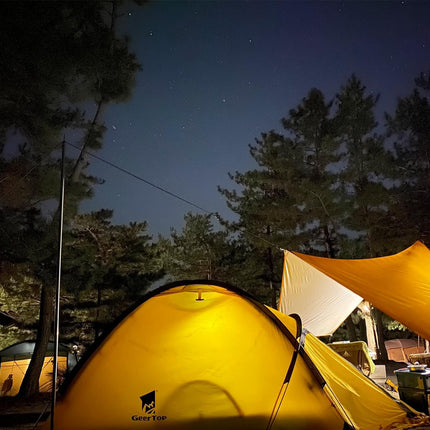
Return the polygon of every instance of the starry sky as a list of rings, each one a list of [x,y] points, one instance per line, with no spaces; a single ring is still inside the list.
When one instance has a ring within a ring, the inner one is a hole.
[[[248,148],[261,133],[273,129],[281,131],[280,119],[288,114],[289,109],[296,107],[313,86],[322,90],[329,100],[354,72],[371,92],[380,94],[377,112],[378,119],[382,125],[384,112],[394,112],[397,98],[409,94],[419,73],[430,70],[430,2],[390,1],[201,1],[196,2],[174,1],[153,1],[142,7],[129,7],[121,19],[121,31],[129,35],[131,48],[142,65],[132,97],[127,102],[110,106],[105,114],[106,134],[103,148],[97,155],[209,211],[219,212],[224,218],[234,217],[216,187],[234,188],[235,184],[228,178],[228,172],[245,171],[256,167]],[[82,212],[107,208],[114,209],[114,222],[122,224],[134,221],[147,221],[149,233],[168,235],[171,227],[181,230],[185,213],[196,209],[98,160],[92,159],[89,172],[105,180],[104,184],[96,187],[94,198],[84,203],[81,208]]]

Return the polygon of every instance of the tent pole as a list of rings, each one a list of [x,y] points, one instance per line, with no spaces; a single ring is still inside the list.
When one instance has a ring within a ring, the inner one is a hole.
[[[52,394],[50,422],[50,426],[51,430],[54,430],[54,413],[56,401],[58,366],[59,338],[59,321],[61,278],[62,256],[62,252],[64,209],[65,179],[65,138],[63,138],[62,145],[61,170],[60,203],[59,201],[60,209],[59,223],[58,246],[57,280],[55,306],[54,325],[54,351],[53,374]]]

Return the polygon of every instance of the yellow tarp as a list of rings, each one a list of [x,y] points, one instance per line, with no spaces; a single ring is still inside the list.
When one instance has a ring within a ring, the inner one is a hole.
[[[284,429],[343,430],[344,423],[355,424],[355,428],[380,430],[392,423],[404,423],[398,428],[406,428],[406,412],[380,389],[372,385],[344,360],[308,334],[305,340],[305,348],[311,354],[295,353],[298,345],[296,339],[297,324],[294,319],[259,304],[222,284],[190,283],[167,287],[145,301],[117,325],[81,367],[69,384],[55,410],[55,429],[60,430],[161,428],[165,429],[280,430]],[[329,367],[324,375],[331,381],[325,384],[316,368]],[[42,428],[49,429],[49,422]]]
[[[406,429],[417,423],[428,424],[428,417],[418,413],[414,419],[407,418],[406,410],[410,407],[393,399],[382,389],[361,373],[356,367],[314,336],[308,332],[304,341],[304,348],[307,353],[327,383],[326,389],[329,396],[339,403],[341,409],[353,424],[354,428],[362,430],[371,430]],[[271,310],[283,323],[288,321],[287,316],[277,311]]]
[[[430,339],[430,251],[421,241],[416,243],[398,254],[384,257],[368,259],[333,259],[313,256],[294,252],[294,254],[337,282],[371,303],[377,308],[409,328],[426,339]]]
[[[402,428],[410,428],[412,422],[407,418],[404,410],[378,386],[364,376],[351,364],[309,333],[306,337],[305,350],[309,354],[326,381],[330,391],[339,401],[346,413],[352,420],[356,428],[362,430]],[[421,424],[428,423],[428,418],[422,415]]]

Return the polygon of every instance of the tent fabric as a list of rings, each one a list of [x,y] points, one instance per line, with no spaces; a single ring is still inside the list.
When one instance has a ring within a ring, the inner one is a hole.
[[[363,375],[350,363],[311,334],[306,337],[305,349],[316,364],[331,390],[338,400],[347,414],[353,421],[355,427],[363,430],[381,428],[385,429],[396,428],[410,428],[411,424],[404,409],[397,403],[375,383]],[[380,427],[375,427],[375,416],[377,417]],[[422,417],[423,422],[428,422],[426,418]]]
[[[416,339],[392,339],[384,342],[386,347],[389,359],[395,361],[402,362],[406,363],[410,361],[409,357],[411,354],[415,354],[424,353],[425,349],[423,344],[420,345]]]
[[[134,429],[140,424],[146,428],[183,429],[263,430],[291,428],[298,429],[325,429],[330,430],[359,428],[360,418],[350,416],[363,411],[363,407],[351,405],[346,409],[341,405],[342,389],[335,386],[340,398],[331,390],[316,365],[323,366],[325,354],[336,354],[321,347],[320,357],[315,362],[306,351],[307,339],[298,320],[261,305],[247,294],[225,284],[209,281],[187,281],[166,286],[152,293],[137,307],[120,320],[114,328],[76,368],[73,377],[62,388],[61,398],[54,411],[54,425],[57,430],[82,429]],[[382,390],[365,384],[352,400],[361,402],[361,394],[376,402],[367,419],[372,423],[363,429],[386,429],[390,422],[403,423],[407,421],[405,410],[393,399],[381,397]],[[344,387],[346,377],[355,372],[350,371],[332,375],[339,387]],[[336,360],[332,359],[338,369],[343,369]],[[380,413],[378,406],[387,409]],[[49,429],[48,421],[42,428]]]
[[[361,372],[367,376],[375,372],[376,368],[374,363],[369,353],[368,346],[364,341],[355,341],[351,342],[335,342],[327,344],[330,348],[361,370]]]
[[[18,359],[1,362],[0,373],[0,387],[6,387],[1,393],[2,396],[16,396],[19,392],[20,387],[30,362],[30,358],[25,359]],[[53,357],[45,357],[39,379],[39,392],[48,392],[52,390],[53,366]],[[64,374],[67,369],[67,357],[61,355],[58,359],[58,371],[60,375]],[[8,385],[6,381],[10,382]]]
[[[396,401],[369,378],[363,375],[356,367],[310,333],[307,333],[304,345],[304,349],[326,382],[326,389],[328,393],[352,422],[354,428],[363,430],[382,429],[395,429],[409,428],[414,420],[407,417],[410,407],[400,401]],[[283,323],[289,317],[279,312],[272,310]],[[428,422],[427,417],[418,415],[415,420],[424,423]]]
[[[7,347],[0,351],[0,362],[5,360],[5,357],[9,357],[26,356],[31,356],[34,350],[35,345],[35,341],[22,341]],[[69,352],[69,348],[65,345],[59,344],[58,350],[59,356],[67,356]],[[54,342],[49,342],[47,348],[46,356],[53,356],[55,346]]]
[[[416,242],[415,244],[403,251],[390,256],[367,259],[333,259],[308,255],[294,252],[295,255],[359,296],[373,304],[374,306],[426,339],[430,339],[430,326],[429,322],[430,308],[430,250],[421,242]]]
[[[307,263],[293,253],[285,250],[280,301],[279,302],[279,310],[288,315],[295,313],[299,315],[305,328],[317,336],[331,335],[359,304],[362,298]]]
[[[265,308],[222,286],[192,283],[163,290],[147,300],[122,320],[85,363],[70,383],[54,414],[56,429],[135,429],[139,420],[146,428],[197,429],[218,428],[229,429],[279,429],[286,425],[299,429],[343,429],[344,421],[303,359],[298,355],[283,402],[284,382],[297,345],[295,338],[279,321],[277,325]],[[295,321],[291,319],[290,324],[295,332]],[[272,419],[274,424],[267,428]]]

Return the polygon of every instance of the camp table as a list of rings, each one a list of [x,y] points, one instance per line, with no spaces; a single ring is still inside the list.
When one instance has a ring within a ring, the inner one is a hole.
[[[403,368],[395,371],[398,382],[399,397],[403,401],[411,406],[418,411],[429,414],[430,381],[430,369],[426,369],[418,371],[414,371],[408,368]]]

